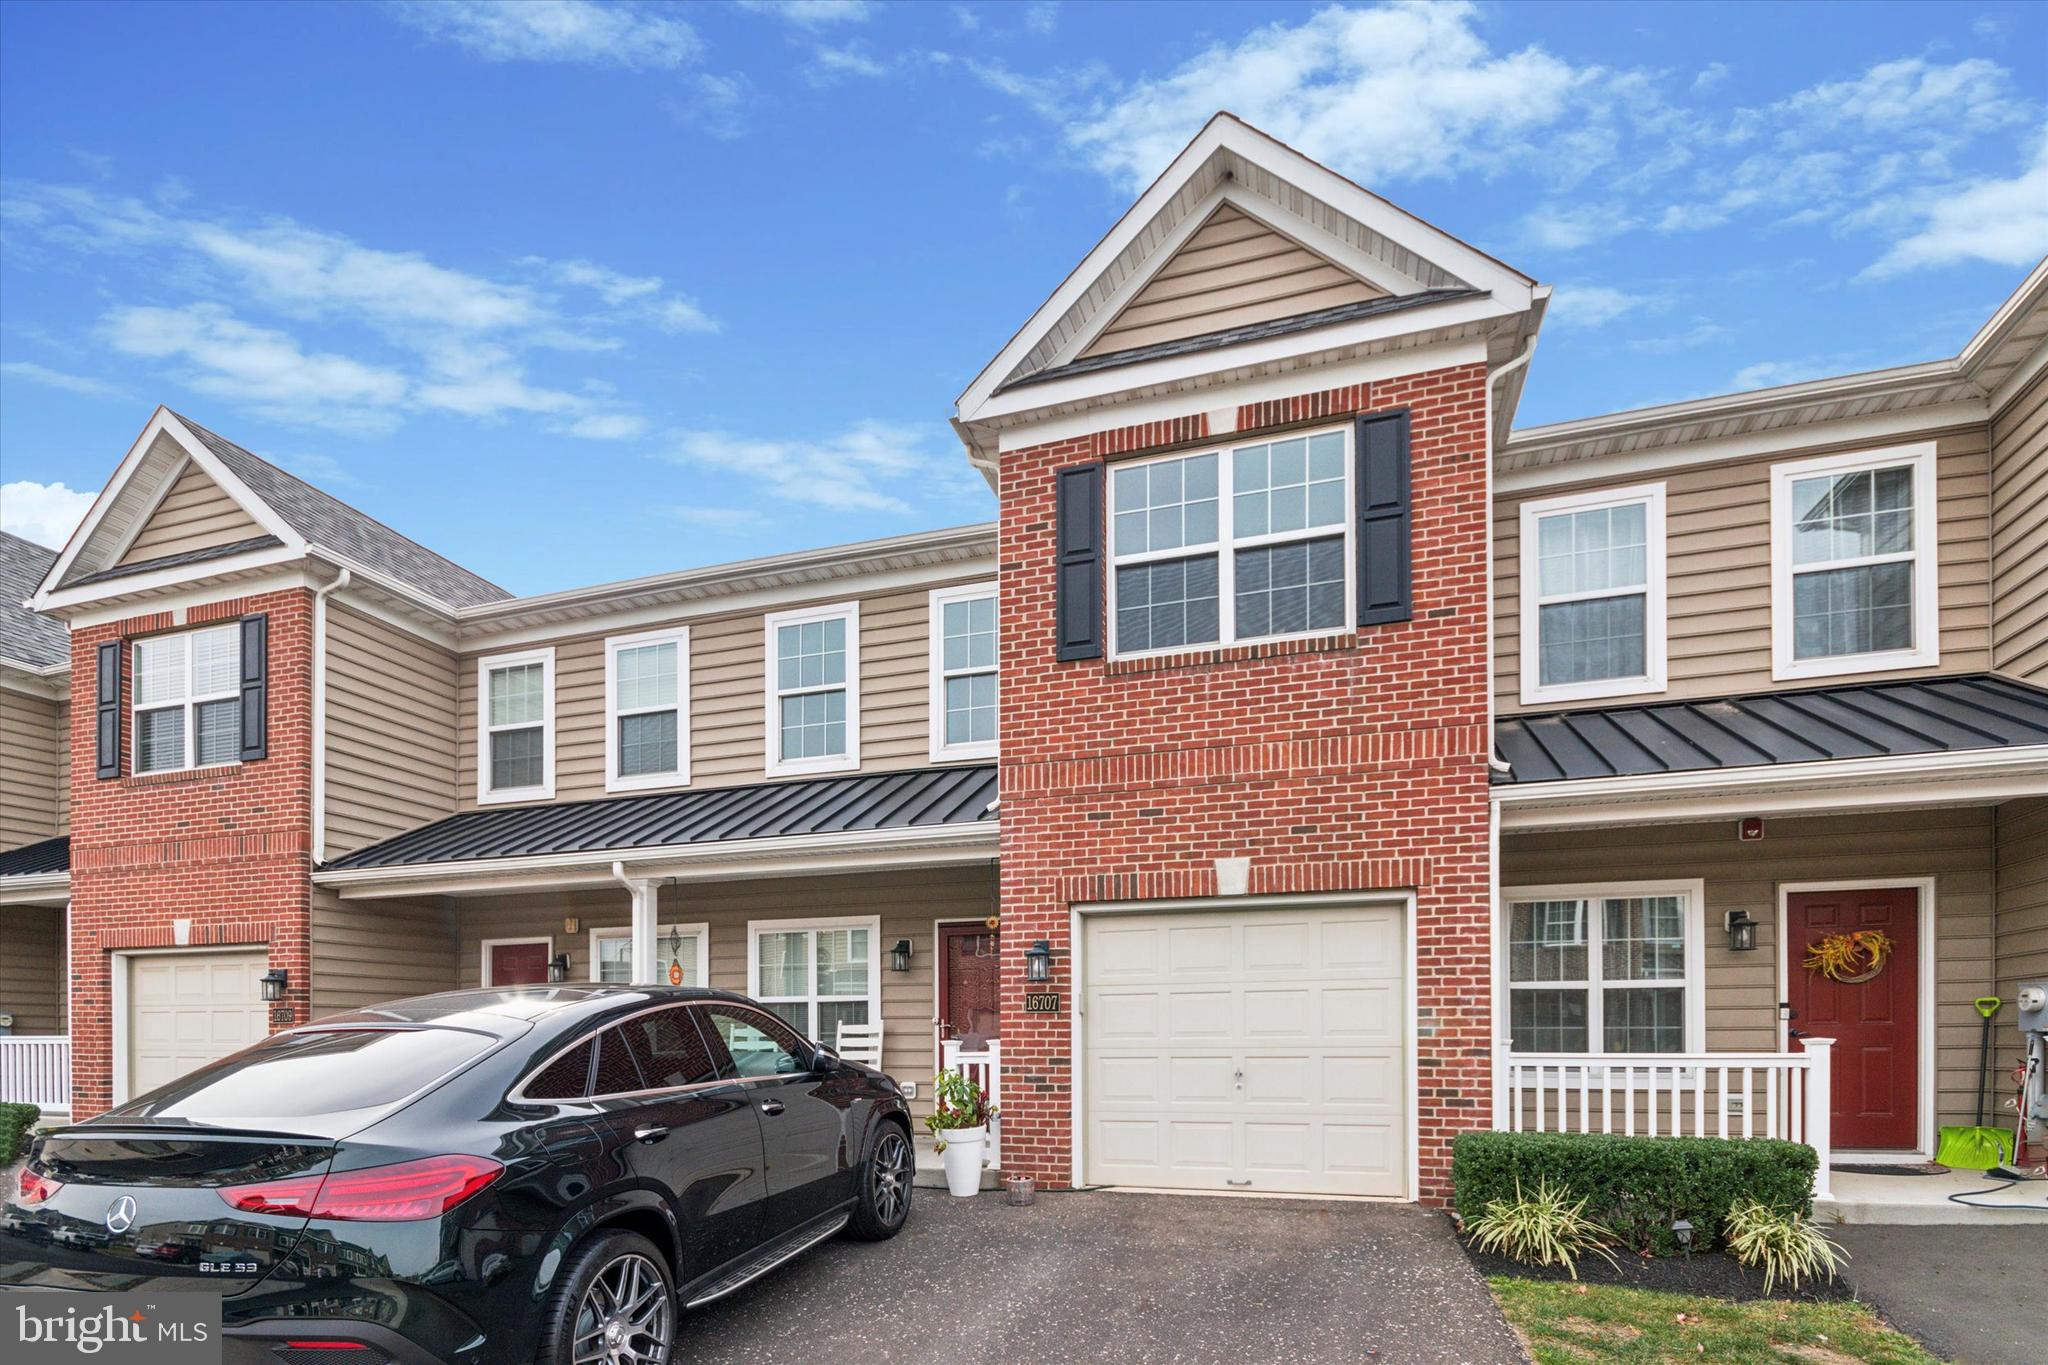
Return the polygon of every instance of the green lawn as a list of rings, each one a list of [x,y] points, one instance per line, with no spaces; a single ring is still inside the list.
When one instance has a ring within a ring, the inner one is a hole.
[[[1936,1360],[1906,1336],[1883,1325],[1867,1307],[1855,1303],[1737,1302],[1634,1289],[1496,1277],[1488,1281],[1508,1320],[1525,1338],[1538,1365],[1576,1365],[1589,1361],[1629,1363],[1705,1361],[1721,1365],[1870,1362],[1882,1365],[1928,1365]]]

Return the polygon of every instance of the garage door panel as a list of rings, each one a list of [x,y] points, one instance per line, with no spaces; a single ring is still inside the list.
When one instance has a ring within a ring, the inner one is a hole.
[[[119,1026],[125,1029],[128,1096],[140,1095],[172,1081],[194,1069],[260,1041],[268,1031],[260,993],[260,978],[267,965],[266,953],[204,953],[148,955],[126,959],[127,1018]]]
[[[1084,1180],[1103,1184],[1397,1196],[1406,1194],[1405,952],[1400,910],[1385,906],[1132,915],[1083,920]]]

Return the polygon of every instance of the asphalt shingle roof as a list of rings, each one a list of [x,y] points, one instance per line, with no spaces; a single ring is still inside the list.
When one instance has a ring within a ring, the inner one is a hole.
[[[140,574],[159,569],[189,565],[279,546],[282,542],[277,537],[267,534],[248,539],[205,548],[173,553],[119,565],[92,573],[68,579],[67,586],[81,586]]]
[[[70,867],[68,836],[60,836],[0,852],[0,877],[37,875],[69,871]]]
[[[1847,684],[1786,692],[1764,692],[1719,699],[1633,705],[1501,718],[1495,728],[1496,751],[1512,768],[1493,777],[1501,785],[2048,744],[2048,690],[1987,673],[1870,684]]]
[[[0,532],[0,657],[40,668],[69,661],[69,631],[62,621],[27,609],[23,604],[36,590],[57,558],[57,552],[8,532]]]
[[[1438,288],[1410,294],[1388,296],[1071,361],[1007,381],[997,389],[998,393],[1034,384],[1169,357],[1190,354],[1401,311],[1436,303],[1481,296],[1485,291],[1469,288]]]
[[[473,810],[443,819],[355,851],[329,864],[332,869],[387,867],[554,854],[593,853],[787,836],[965,824],[996,819],[989,806],[997,796],[997,768],[992,764],[755,783],[728,787],[521,807]]]
[[[181,419],[222,463],[307,541],[325,546],[451,606],[464,607],[505,600],[513,594],[417,543],[319,489],[180,415]]]

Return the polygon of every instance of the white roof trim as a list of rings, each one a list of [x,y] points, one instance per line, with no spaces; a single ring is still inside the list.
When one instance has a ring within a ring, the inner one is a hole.
[[[0,877],[0,905],[61,905],[69,901],[71,878],[69,871],[37,874]]]
[[[1351,182],[1226,113],[1219,113],[1206,125],[968,386],[956,403],[960,419],[969,423],[979,420],[994,393],[1038,343],[1094,285],[1097,279],[1150,225],[1215,153],[1226,150],[1264,169],[1477,288],[1492,293],[1502,313],[1527,308],[1534,281]],[[1330,234],[1317,228],[1312,244],[1329,242]]]

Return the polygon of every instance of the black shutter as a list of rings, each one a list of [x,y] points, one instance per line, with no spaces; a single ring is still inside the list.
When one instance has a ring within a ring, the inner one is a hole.
[[[101,779],[118,778],[121,774],[121,673],[124,643],[119,640],[99,644],[97,651],[96,682],[96,778]]]
[[[267,757],[267,616],[255,615],[241,619],[241,708],[240,717],[241,741],[240,758],[244,761],[259,760]]]
[[[1358,533],[1358,625],[1363,626],[1406,620],[1412,616],[1412,567],[1410,483],[1410,419],[1406,410],[1360,417],[1356,425],[1358,458],[1357,503]]]
[[[1103,655],[1103,524],[1102,509],[1103,465],[1094,463],[1058,470],[1056,488],[1056,601],[1057,659],[1061,661],[1097,658]]]

